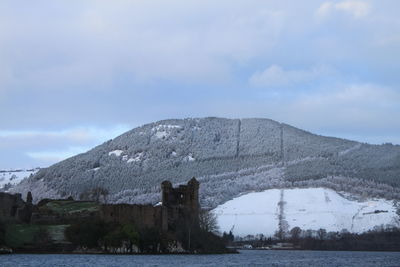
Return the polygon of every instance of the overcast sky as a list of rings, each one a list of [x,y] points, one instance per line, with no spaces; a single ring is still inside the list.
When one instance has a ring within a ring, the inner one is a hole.
[[[259,117],[273,119],[319,134],[341,137],[377,144],[388,142],[400,145],[400,0],[286,1],[216,0],[180,1],[163,0],[157,1],[86,1],[82,0],[46,1],[0,1],[0,169],[46,166],[99,144],[137,126],[162,119],[213,116],[233,118]]]

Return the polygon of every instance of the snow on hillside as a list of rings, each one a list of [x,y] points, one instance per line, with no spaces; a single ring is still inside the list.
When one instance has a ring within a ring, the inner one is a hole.
[[[182,127],[178,125],[165,125],[161,124],[151,129],[152,133],[158,138],[160,139],[164,139],[169,137],[171,133],[171,130],[176,129],[182,129]]]
[[[34,174],[40,169],[32,169],[30,170],[0,170],[0,189],[7,185],[11,185],[12,186],[17,184],[21,182],[24,178],[28,177],[32,174]]]
[[[387,225],[391,225],[400,226],[398,216],[393,202],[382,199],[371,199],[366,201],[362,201],[349,200],[332,190],[324,188],[314,188],[298,189],[273,189],[260,192],[255,192],[240,196],[217,207],[213,212],[217,215],[217,219],[221,232],[227,232],[232,231],[234,235],[241,236],[261,234],[272,236],[278,229],[279,213],[287,226],[287,231],[297,226],[304,230],[308,229],[315,230],[322,228],[328,231],[339,231],[346,229],[351,232],[361,232],[372,230],[374,226]]]
[[[274,188],[313,187],[326,187],[359,195],[400,200],[400,146],[386,145],[369,145],[347,140],[316,135],[276,121],[265,119],[188,118],[181,120],[173,119],[147,124],[129,131],[90,150],[43,169],[32,177],[14,187],[12,191],[24,195],[31,190],[35,202],[43,198],[59,198],[70,196],[76,199],[97,187],[101,187],[109,191],[109,200],[118,203],[154,204],[160,201],[159,184],[165,180],[169,180],[174,184],[182,184],[192,177],[198,178],[201,183],[200,190],[200,201],[204,207],[213,208],[245,192],[260,191]],[[279,170],[275,175],[273,170]],[[134,196],[128,192],[135,192]]]
[[[113,155],[118,157],[122,155],[121,154],[125,151],[119,150],[114,150],[108,153],[109,156]]]

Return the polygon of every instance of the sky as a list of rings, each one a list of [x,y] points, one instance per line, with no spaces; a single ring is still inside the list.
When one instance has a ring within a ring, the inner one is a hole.
[[[400,144],[400,15],[400,0],[313,0],[303,1],[271,0],[223,0],[215,1],[167,0],[97,1],[82,0],[38,1],[0,0],[0,169],[45,167],[68,157],[85,151],[137,126],[164,119],[213,116],[232,118],[267,118],[283,122],[314,133],[376,144],[387,143]]]

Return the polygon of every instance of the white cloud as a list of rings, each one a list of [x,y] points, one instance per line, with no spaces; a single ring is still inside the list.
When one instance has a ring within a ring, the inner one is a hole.
[[[94,127],[82,127],[57,131],[45,130],[18,130],[0,131],[0,158],[2,159],[0,163],[0,168],[9,167],[37,166],[46,167],[61,160],[65,159],[76,154],[84,152],[100,144],[121,134],[131,128],[124,125],[115,125],[117,126],[104,128]]]
[[[44,129],[39,131],[0,132],[0,164],[18,166],[27,157],[25,152],[67,151],[69,147],[91,147],[118,134],[88,126],[118,123],[137,124],[173,117],[204,116],[248,117],[260,116],[276,119],[308,129],[323,128],[332,123],[339,130],[342,124],[348,126],[366,125],[362,134],[374,131],[378,122],[393,137],[400,131],[393,130],[394,118],[400,114],[400,107],[392,99],[397,99],[393,89],[383,88],[375,84],[384,84],[399,89],[399,0],[364,0],[260,1],[256,0],[186,1],[176,0],[126,1],[89,0],[85,1],[54,1],[50,3],[26,1],[23,9],[18,1],[0,1],[0,128],[5,130],[26,129]],[[251,86],[289,88],[297,90],[256,90]],[[337,83],[359,83],[338,88]],[[249,70],[258,70],[249,80]],[[333,76],[330,69],[318,64],[334,67]]]
[[[317,16],[323,18],[329,15],[329,14],[334,8],[334,4],[331,2],[325,2],[317,9],[316,14]]]
[[[286,121],[292,122],[301,121],[308,127],[316,128],[318,124],[322,128],[340,129],[344,132],[356,129],[363,129],[366,131],[386,131],[393,132],[395,129],[400,130],[400,126],[397,116],[391,115],[399,112],[400,92],[388,87],[371,84],[353,84],[349,85],[342,85],[335,89],[311,94],[305,94],[286,104],[288,105],[287,114],[290,114]]]
[[[113,138],[131,129],[131,127],[124,125],[117,125],[108,128],[88,127],[81,127],[69,129],[60,130],[56,131],[46,130],[0,130],[0,138],[5,138],[17,140],[18,139],[27,139],[29,138],[34,139],[40,138],[47,139],[51,138],[61,140],[67,140],[71,142],[83,143],[88,142],[99,142],[108,140]]]
[[[347,12],[351,14],[356,18],[358,18],[363,17],[368,15],[370,11],[370,7],[368,3],[361,1],[345,1],[338,3],[335,5],[336,9],[341,10],[345,12]]]
[[[52,164],[68,158],[77,155],[77,154],[85,152],[91,148],[89,147],[70,147],[65,150],[59,151],[46,151],[30,152],[26,152],[26,155],[32,158],[33,159],[38,160],[42,162],[46,162],[48,164]]]
[[[263,71],[259,71],[255,73],[250,77],[249,82],[251,85],[259,87],[274,87],[289,86],[301,83],[308,82],[315,80],[319,78],[332,72],[330,68],[326,66],[317,66],[307,70],[285,70],[281,67],[277,65],[272,65]]]
[[[317,17],[321,18],[325,18],[335,12],[344,12],[349,14],[355,18],[359,18],[367,16],[370,13],[371,7],[368,2],[364,1],[349,0],[345,1],[336,2],[330,1],[322,3],[316,12]]]
[[[18,20],[7,16],[0,21],[12,26],[13,31],[0,29],[0,39],[2,43],[0,51],[1,65],[8,66],[17,71],[18,81],[17,85],[26,88],[35,88],[55,90],[62,88],[69,90],[86,88],[94,90],[112,87],[115,80],[122,73],[139,82],[164,80],[173,81],[214,83],[230,81],[232,63],[247,61],[256,57],[263,51],[275,45],[287,16],[271,3],[261,4],[257,1],[222,1],[218,3],[211,1],[150,1],[118,1],[112,4],[108,1],[89,1],[88,5],[57,3],[57,10],[60,14],[44,9],[21,16]],[[3,15],[0,8],[0,17]]]

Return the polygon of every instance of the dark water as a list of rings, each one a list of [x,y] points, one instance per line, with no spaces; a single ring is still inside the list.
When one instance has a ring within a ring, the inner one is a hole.
[[[241,254],[217,255],[39,255],[35,254],[31,255],[27,254],[11,255],[0,255],[0,266],[4,267],[31,266],[95,266],[215,266],[219,267],[228,266],[364,266],[400,266],[400,252],[340,252],[300,251],[241,251]]]

